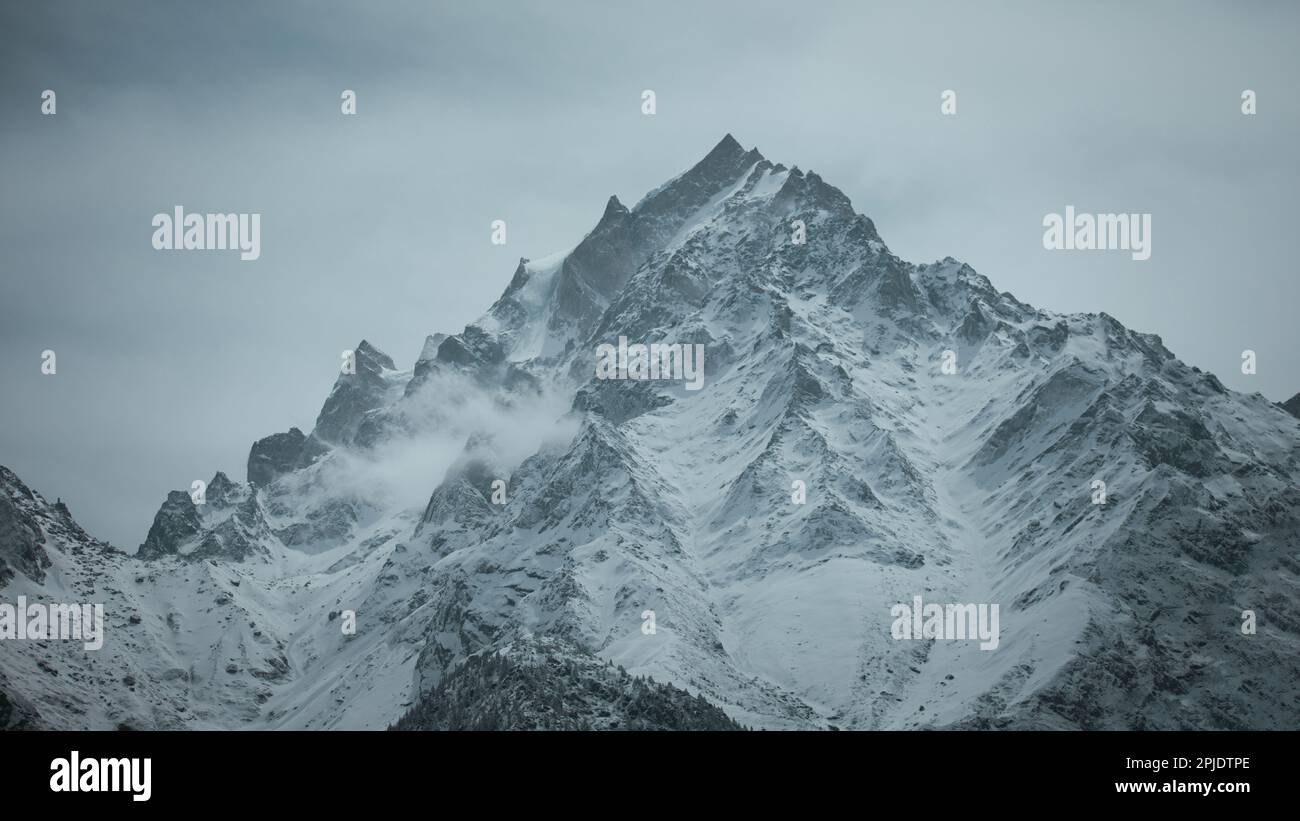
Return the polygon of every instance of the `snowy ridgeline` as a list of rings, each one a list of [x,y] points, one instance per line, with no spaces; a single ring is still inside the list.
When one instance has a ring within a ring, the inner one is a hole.
[[[1261,397],[1237,394],[1105,314],[1056,315],[1025,305],[955,259],[917,266],[892,255],[869,220],[816,174],[772,163],[728,137],[696,165],[629,208],[612,197],[595,228],[569,251],[519,266],[500,300],[461,333],[432,335],[409,371],[367,342],[358,345],[308,435],[294,428],[254,444],[243,483],[217,473],[197,505],[191,490],[170,493],[136,556],[98,542],[9,472],[0,473],[0,597],[104,604],[104,648],[57,640],[5,642],[0,648],[0,726],[76,727],[511,728],[830,728],[997,727],[1060,728],[1300,728],[1300,421]],[[626,342],[703,352],[700,380],[598,378],[599,356]],[[948,640],[940,623],[901,636],[893,609],[918,600],[996,618],[996,640]]]

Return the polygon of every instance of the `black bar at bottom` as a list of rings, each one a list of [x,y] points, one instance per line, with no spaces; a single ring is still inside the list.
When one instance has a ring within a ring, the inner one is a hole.
[[[44,807],[105,807],[132,812],[161,808],[242,812],[245,807],[336,810],[373,801],[389,810],[436,795],[463,798],[478,796],[527,812],[531,801],[552,806],[558,789],[577,805],[592,797],[634,810],[645,797],[684,797],[702,788],[737,809],[747,801],[787,800],[875,802],[893,798],[926,809],[936,806],[983,806],[991,798],[1069,802],[1054,806],[1179,806],[1191,801],[1222,810],[1255,799],[1288,799],[1295,776],[1294,733],[1242,732],[1133,733],[1090,732],[590,733],[200,732],[154,733],[36,732],[0,734],[0,792],[6,809],[15,809],[14,801]],[[148,800],[143,798],[144,760],[148,759]],[[116,777],[119,791],[85,791],[81,786],[113,788]]]

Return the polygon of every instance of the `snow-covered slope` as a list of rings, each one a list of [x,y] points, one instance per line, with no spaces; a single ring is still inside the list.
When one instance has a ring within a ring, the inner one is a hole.
[[[3,547],[12,576],[2,594],[59,597],[89,589],[106,600],[110,626],[101,655],[63,645],[45,673],[32,642],[0,646],[0,688],[31,722],[47,726],[384,727],[419,702],[422,715],[441,715],[429,694],[463,692],[456,670],[507,648],[525,648],[536,669],[602,670],[606,661],[709,700],[743,725],[772,728],[1049,727],[1300,727],[1300,421],[1261,397],[1238,394],[1107,315],[1058,315],[1027,306],[952,258],[921,266],[899,260],[842,193],[813,173],[772,163],[728,136],[698,164],[628,208],[612,197],[594,230],[569,251],[520,265],[498,303],[461,333],[432,335],[409,372],[365,341],[357,349],[357,373],[341,375],[310,436],[293,429],[254,444],[244,485],[217,474],[201,507],[180,491],[169,496],[137,558],[93,542],[63,514],[24,489],[1,517],[41,530],[48,559]],[[629,342],[700,343],[705,349],[705,389],[690,392],[681,382],[595,380],[596,346]],[[1000,643],[893,640],[890,607],[918,595],[931,602],[1000,604]],[[356,635],[340,630],[342,611],[356,612]],[[1245,610],[1256,614],[1256,634],[1242,633]],[[1106,504],[1095,504],[1095,480],[1105,482]]]

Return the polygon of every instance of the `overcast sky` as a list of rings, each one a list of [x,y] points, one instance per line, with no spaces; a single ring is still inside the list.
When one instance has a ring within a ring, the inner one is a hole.
[[[1106,311],[1136,330],[1158,333],[1181,359],[1216,373],[1228,386],[1282,400],[1300,390],[1295,202],[1300,138],[1297,3],[715,2],[504,2],[495,3],[4,3],[0,12],[0,460],[46,496],[64,498],[89,531],[131,552],[141,542],[165,493],[222,470],[241,480],[250,443],[294,425],[308,431],[337,373],[340,353],[365,337],[409,368],[428,332],[455,332],[484,311],[506,285],[518,260],[570,247],[597,222],[610,193],[631,205],[648,190],[697,161],[727,132],[774,161],[813,170],[846,192],[899,256],[919,263],[954,255],[1024,301],[1057,311]],[[195,211],[261,213],[261,259],[242,263],[237,254],[153,251],[151,217],[178,204]],[[1138,263],[1125,253],[1044,251],[1042,217],[1072,204],[1080,211],[1152,213],[1152,258]],[[508,245],[489,243],[492,220],[508,221]],[[957,116],[939,114],[942,90],[957,91]],[[356,90],[358,115],[340,114],[341,90]],[[1244,348],[1258,352],[1258,374],[1240,374]],[[1257,92],[1258,115],[1241,114],[1242,89]],[[57,375],[40,374],[42,350],[57,352]],[[57,114],[41,115],[41,91],[57,92]],[[642,90],[657,92],[657,114],[641,115]]]

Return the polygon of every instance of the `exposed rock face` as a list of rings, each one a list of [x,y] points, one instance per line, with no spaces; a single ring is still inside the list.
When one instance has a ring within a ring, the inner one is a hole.
[[[45,570],[52,564],[44,548],[45,536],[39,520],[31,514],[31,508],[35,503],[35,496],[11,471],[0,465],[0,589],[17,573],[22,573],[36,582],[44,582]]]
[[[249,483],[259,487],[268,485],[280,476],[290,472],[299,467],[307,437],[297,427],[292,427],[288,432],[275,434],[257,441],[250,450],[247,467],[247,478]]]
[[[193,502],[190,494],[183,491],[170,491],[165,501],[157,514],[144,542],[139,548],[136,555],[141,559],[148,560],[178,553],[180,545],[200,533],[202,529],[202,521],[197,507]]]
[[[336,382],[317,419],[313,437],[329,444],[338,445],[350,444],[365,421],[367,414],[388,405],[394,398],[394,388],[400,394],[402,384],[394,384],[395,366],[390,357],[364,340],[354,349],[355,373],[341,373]]]
[[[437,360],[439,348],[448,335],[441,332],[427,336],[423,347],[416,361],[411,379],[404,388],[404,395],[408,397],[417,392],[425,383]]]
[[[265,554],[261,541],[271,534],[254,486],[232,482],[223,472],[217,472],[206,486],[202,503],[197,505],[190,493],[172,490],[157,514],[145,541],[136,554],[137,558],[148,561],[165,556],[176,556],[189,561],[220,558],[241,562],[254,553]]]

